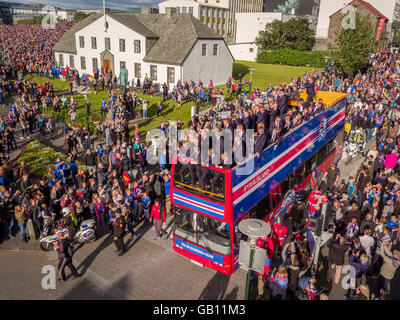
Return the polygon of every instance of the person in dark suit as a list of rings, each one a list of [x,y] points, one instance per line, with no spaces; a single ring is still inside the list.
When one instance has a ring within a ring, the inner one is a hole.
[[[275,118],[279,115],[279,111],[277,107],[276,103],[272,103],[272,105],[269,113],[269,117],[270,121],[269,128],[271,128],[271,124],[275,121]]]
[[[311,78],[308,78],[306,83],[305,84],[306,92],[308,96],[306,101],[306,105],[312,105],[313,101],[314,98],[316,94],[315,91],[315,85]]]
[[[244,111],[243,125],[246,131],[248,129],[253,129],[253,123],[252,118],[248,111]]]
[[[266,131],[265,130],[263,125],[261,123],[258,127],[258,135],[255,142],[255,153],[257,157],[259,157],[261,152],[264,150],[268,143],[268,136]]]
[[[276,143],[274,150],[276,150],[279,146],[282,140],[282,134],[281,136],[282,130],[282,129],[278,127],[275,127],[271,134],[271,137],[270,144],[272,144]]]
[[[285,94],[283,90],[279,90],[278,97],[278,106],[280,114],[281,118],[282,117],[287,113],[288,109],[288,98],[286,94]]]
[[[278,116],[274,119],[276,120],[271,124],[270,129],[270,135],[272,135],[272,133],[275,128],[280,128],[278,129],[282,130],[284,126],[280,116]]]

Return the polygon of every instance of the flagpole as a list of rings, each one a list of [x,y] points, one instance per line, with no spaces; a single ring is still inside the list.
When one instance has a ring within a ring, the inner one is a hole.
[[[105,32],[107,32],[107,26],[106,13],[105,0],[103,0],[103,6],[104,20],[104,24]]]

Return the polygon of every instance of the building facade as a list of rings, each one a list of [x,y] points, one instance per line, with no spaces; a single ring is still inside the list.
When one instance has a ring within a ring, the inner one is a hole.
[[[184,0],[167,0],[159,4],[159,9],[160,13],[165,13],[167,7],[177,13],[187,13],[191,14],[198,19],[204,24],[213,30],[218,34],[222,35],[229,44],[233,44],[236,34],[236,14],[240,12],[262,12],[263,4],[263,0]]]
[[[271,23],[275,20],[286,22],[293,18],[297,18],[300,16],[275,12],[263,12],[259,13],[236,13],[236,24],[237,30],[234,43],[229,45],[229,47],[235,60],[255,61],[258,53],[258,49],[255,43],[255,40],[261,30],[265,29],[266,24]],[[311,28],[316,28],[316,17],[312,16],[304,16],[309,19]]]
[[[77,69],[80,73],[93,74],[93,69],[103,67],[112,71],[118,77],[123,66],[128,70],[128,80],[135,83],[138,78],[142,81],[147,76],[156,83],[161,84],[165,82],[174,84],[179,80],[185,81],[194,80],[213,81],[216,85],[225,83],[232,72],[233,58],[222,36],[215,33],[189,14],[174,14],[169,11],[165,14],[125,14],[113,13],[106,10],[106,14],[93,14],[71,28],[60,40],[53,49],[57,63],[61,66],[67,66]],[[107,29],[103,26],[107,25]]]
[[[41,16],[45,16],[51,14],[55,15],[57,21],[63,20],[72,21],[75,15],[76,11],[72,10],[64,10],[60,8],[49,5],[45,6],[41,5],[33,5],[35,6],[27,5],[21,5],[17,6],[12,6],[12,16],[14,24],[20,20],[35,18]]]
[[[331,1],[333,0],[320,0],[320,8],[318,17],[318,21],[316,33],[316,49],[325,50],[327,46],[328,39],[330,27],[330,16],[350,4],[354,0]],[[396,13],[400,12],[400,0],[365,0],[362,2],[370,5],[376,10],[380,12],[383,16],[387,18],[384,32],[382,32],[380,39],[385,40],[390,43],[391,39],[391,25],[396,14]]]
[[[3,2],[0,2],[0,24],[11,24],[13,23],[12,14],[12,9],[11,5]]]

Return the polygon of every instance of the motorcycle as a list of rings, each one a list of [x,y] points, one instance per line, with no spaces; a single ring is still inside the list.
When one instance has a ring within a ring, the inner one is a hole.
[[[82,222],[80,226],[79,231],[77,232],[72,240],[72,245],[79,243],[90,243],[96,241],[95,229],[96,231],[96,223],[94,219],[89,219]],[[54,248],[54,244],[58,242],[57,234],[60,230],[63,234],[63,237],[70,238],[70,229],[66,228],[61,224],[59,224],[57,229],[55,233],[51,235],[47,236],[43,238],[39,241],[40,248],[45,251],[49,251]]]
[[[359,146],[356,142],[352,141],[348,142],[349,141],[345,141],[343,152],[343,159],[346,159],[348,164],[358,155],[359,151],[360,151]]]

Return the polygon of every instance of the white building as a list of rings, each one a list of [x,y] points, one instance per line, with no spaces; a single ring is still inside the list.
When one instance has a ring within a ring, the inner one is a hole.
[[[18,6],[12,6],[12,13],[14,21],[15,22],[21,19],[27,19],[36,17],[41,16],[45,16],[49,14],[54,14],[58,21],[65,20],[72,21],[75,15],[75,10],[66,10],[56,7],[49,5],[44,6],[42,5],[33,5],[35,6],[27,5],[20,5]]]
[[[224,84],[232,73],[233,58],[222,36],[215,33],[189,14],[172,14],[168,9],[166,14],[142,14],[114,13],[107,9],[105,14],[92,14],[66,32],[53,49],[57,63],[61,66],[69,66],[76,69],[81,73],[93,74],[93,68],[100,67],[110,69],[119,77],[121,67],[125,66],[128,71],[128,81],[144,79],[147,74],[156,83],[161,83],[167,82],[173,84],[178,80],[187,81],[192,80],[196,81],[200,79],[204,82],[211,80],[217,85]]]
[[[351,2],[353,0],[320,0],[320,7],[316,35],[317,45],[320,40],[322,42],[327,40],[328,38],[329,25],[330,21],[330,16]],[[369,3],[378,10],[386,17],[389,19],[387,26],[387,32],[390,33],[391,28],[391,24],[395,15],[395,12],[400,12],[400,0],[365,0],[365,2]]]
[[[215,32],[224,36],[228,43],[233,43],[237,28],[235,22],[236,14],[240,12],[262,12],[263,0],[167,0],[159,4],[159,12],[163,14],[168,7],[177,13],[189,13],[198,19],[207,26],[215,31]]]

